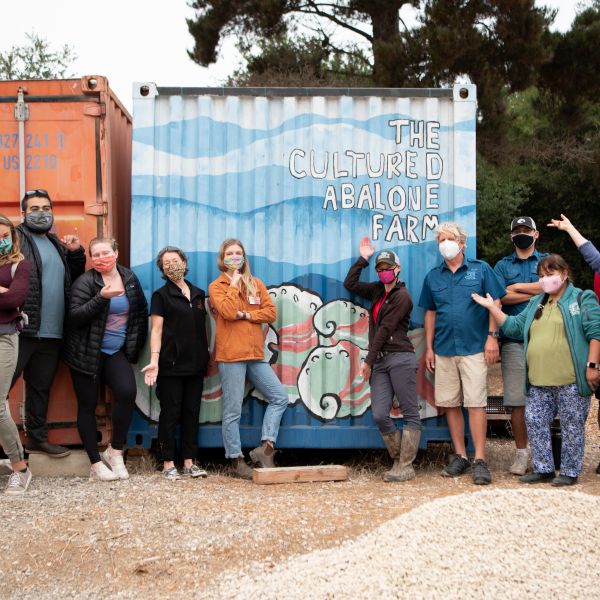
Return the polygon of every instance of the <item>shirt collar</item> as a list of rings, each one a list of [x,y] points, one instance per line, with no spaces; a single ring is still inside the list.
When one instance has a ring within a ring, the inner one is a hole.
[[[517,256],[516,251],[511,254],[509,258],[514,264],[518,261],[526,261],[531,259],[534,258],[538,261],[539,261],[539,254],[537,248],[535,248],[533,253],[528,257],[524,259],[521,259]]]
[[[467,265],[468,258],[463,254],[463,260],[461,264],[456,271],[457,271],[461,269]],[[450,268],[448,266],[444,258],[442,261],[440,267],[443,272],[444,268],[449,271],[452,272]]]

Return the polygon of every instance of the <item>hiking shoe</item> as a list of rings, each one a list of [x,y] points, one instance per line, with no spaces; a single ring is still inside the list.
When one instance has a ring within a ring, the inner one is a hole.
[[[208,474],[204,469],[202,469],[195,464],[188,468],[184,467],[182,471],[182,476],[187,477],[196,478],[200,477],[201,478],[206,478]]]
[[[533,484],[551,481],[555,476],[555,472],[545,473],[537,473],[533,472],[519,478],[519,482],[527,484]]]
[[[514,460],[512,464],[509,468],[509,472],[515,475],[521,476],[526,474],[528,466],[528,462],[529,458],[528,452],[521,452],[518,450],[516,451]]]
[[[474,459],[472,466],[472,475],[474,484],[479,485],[487,485],[491,483],[492,477],[488,467],[486,463],[483,459]]]
[[[252,470],[246,463],[243,457],[237,457],[239,458],[232,459],[231,463],[233,471],[233,476],[248,480],[252,480]]]
[[[165,479],[173,481],[181,479],[180,475],[176,467],[172,467],[167,469],[163,469],[162,474]]]
[[[44,454],[53,458],[60,458],[68,456],[71,452],[70,449],[63,446],[52,444],[46,441],[41,442],[29,439],[25,444],[25,451],[30,454]]]
[[[274,458],[275,452],[275,448],[266,442],[263,442],[260,446],[256,448],[249,453],[251,460],[255,463],[259,464],[261,468],[275,468]]]
[[[551,485],[558,487],[567,486],[571,486],[576,484],[579,478],[564,475],[560,475],[551,480]]]
[[[124,480],[129,479],[129,474],[125,466],[123,454],[119,454],[113,453],[111,446],[108,446],[105,451],[100,454],[101,461],[119,477],[117,478]]]
[[[471,469],[471,465],[468,459],[464,457],[460,456],[455,456],[455,458],[441,471],[441,475],[445,477],[456,477],[461,475],[467,472]]]
[[[28,488],[32,478],[31,472],[28,468],[25,472],[15,471],[10,476],[5,491],[5,495],[20,495],[25,493]]]
[[[119,480],[118,475],[108,468],[102,461],[92,464],[90,471],[89,481],[114,481]]]

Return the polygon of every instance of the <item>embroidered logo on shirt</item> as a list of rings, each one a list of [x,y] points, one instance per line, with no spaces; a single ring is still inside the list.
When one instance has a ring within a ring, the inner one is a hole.
[[[473,270],[468,270],[464,278],[466,280],[476,280],[477,278],[477,271]]]
[[[580,308],[578,302],[574,302],[570,304],[568,308],[571,315],[572,316],[576,316],[580,314]]]

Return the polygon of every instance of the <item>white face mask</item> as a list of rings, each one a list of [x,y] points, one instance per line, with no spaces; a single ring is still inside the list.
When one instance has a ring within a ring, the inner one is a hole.
[[[445,240],[439,244],[439,250],[441,254],[445,259],[450,260],[454,259],[458,254],[460,250],[459,245],[456,241],[452,240]]]

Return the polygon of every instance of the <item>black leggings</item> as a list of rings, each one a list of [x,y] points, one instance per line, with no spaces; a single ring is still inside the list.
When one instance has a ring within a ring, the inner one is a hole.
[[[113,395],[112,410],[112,447],[118,450],[122,450],[125,444],[134,409],[137,387],[132,367],[121,350],[115,354],[109,355],[102,353],[100,367],[97,377],[87,375],[71,369],[71,375],[78,402],[77,424],[79,433],[88,456],[92,464],[100,461],[97,436],[97,426],[95,413],[97,404],[100,381],[109,387]]]
[[[200,407],[203,388],[204,375],[188,376],[163,376],[159,374],[157,382],[157,395],[160,401],[161,410],[159,420],[158,435],[160,454],[163,461],[173,461],[175,450],[175,437],[177,424],[181,425],[181,443],[183,459],[195,459],[197,455],[197,443]]]

